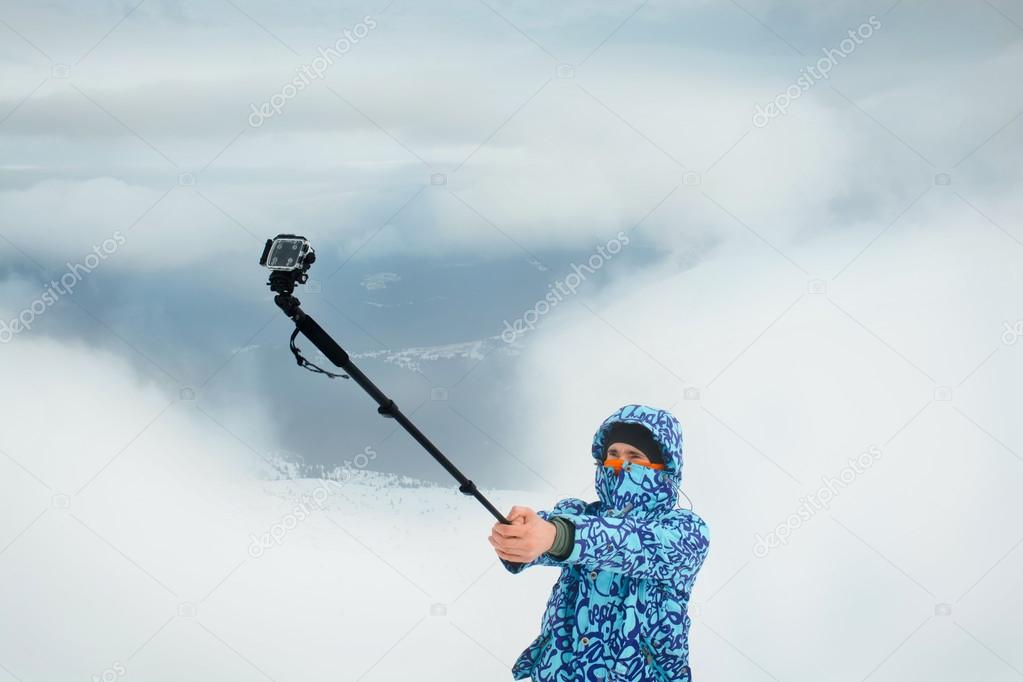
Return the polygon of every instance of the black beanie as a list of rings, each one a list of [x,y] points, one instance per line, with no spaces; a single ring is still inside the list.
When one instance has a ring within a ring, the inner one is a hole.
[[[617,442],[625,443],[643,452],[652,463],[659,464],[664,464],[664,460],[660,445],[654,438],[650,430],[641,424],[629,422],[615,422],[606,430],[603,445],[603,454],[606,459],[609,446]]]

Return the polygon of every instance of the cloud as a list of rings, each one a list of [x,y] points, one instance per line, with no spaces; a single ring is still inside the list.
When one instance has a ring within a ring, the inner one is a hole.
[[[493,519],[475,502],[448,485],[438,486],[372,472],[372,460],[350,464],[352,475],[334,483],[312,480],[265,481],[269,459],[292,441],[280,438],[260,401],[239,393],[225,403],[187,399],[149,383],[114,354],[36,334],[25,334],[2,346],[0,365],[9,387],[0,397],[7,424],[0,435],[0,493],[7,507],[0,521],[0,602],[5,618],[0,655],[5,670],[21,678],[122,677],[182,679],[202,670],[224,680],[248,679],[256,668],[279,679],[287,669],[313,677],[380,667],[404,678],[453,630],[444,617],[448,612],[466,626],[485,623],[494,598],[463,594],[469,587],[507,596],[514,637],[483,634],[488,647],[460,651],[460,659],[499,675],[506,667],[486,651],[501,651],[503,660],[515,657],[531,638],[532,602],[542,601],[549,589],[543,573],[523,579],[516,598],[498,588],[506,578],[487,570],[496,561],[485,538]],[[385,656],[395,619],[421,627],[404,655]],[[525,500],[540,505],[529,493],[487,490],[486,494],[503,508]],[[3,317],[13,314],[8,304],[32,289],[9,281],[2,286]],[[337,589],[338,583],[353,584],[373,574],[373,590]],[[401,597],[393,608],[380,608],[380,593]],[[465,641],[446,640],[447,649],[465,648]],[[43,652],[37,643],[60,641]]]
[[[364,670],[385,652],[395,621],[411,627],[438,601],[506,659],[531,638],[552,574],[535,574],[522,593],[499,582],[478,534],[490,521],[451,489],[386,497],[364,489],[312,521],[258,563],[239,565],[250,537],[290,513],[309,482],[252,482],[262,447],[302,449],[318,464],[338,456],[322,443],[369,443],[387,436],[383,419],[351,431],[337,413],[372,414],[364,396],[325,382],[296,394],[279,390],[296,370],[283,344],[257,337],[272,309],[251,312],[262,238],[286,231],[310,236],[323,262],[357,260],[323,295],[353,315],[324,320],[370,347],[378,335],[399,349],[363,352],[434,437],[488,477],[530,471],[544,491],[498,493],[501,506],[592,494],[591,435],[604,416],[628,401],[672,407],[686,428],[686,490],[711,527],[712,551],[693,597],[693,667],[755,676],[750,659],[779,679],[861,679],[868,674],[921,677],[911,664],[927,659],[997,676],[989,649],[1012,659],[1015,540],[1003,519],[1019,517],[1018,348],[1001,337],[1021,322],[1019,112],[1020,46],[1011,8],[984,4],[750,2],[649,2],[637,11],[608,4],[464,3],[455,13],[396,2],[368,38],[257,130],[247,124],[252,105],[274,94],[366,7],[245,3],[247,17],[229,4],[146,2],[98,44],[127,8],[60,3],[9,9],[0,57],[0,236],[0,320],[9,321],[40,295],[42,284],[119,231],[127,238],[85,285],[98,305],[90,324],[197,382],[224,368],[193,402],[172,387],[146,383],[120,355],[78,336],[59,305],[0,349],[5,378],[0,490],[13,509],[0,522],[1,612],[17,614],[0,662],[25,678],[97,675],[167,624],[129,667],[181,678],[200,670],[226,680],[252,673],[337,675],[335,614],[345,611],[361,628],[341,633]],[[512,347],[489,335],[528,309],[549,283],[621,230],[632,230],[636,246]],[[754,558],[754,537],[783,523],[802,498],[873,443],[881,445],[881,459],[783,546]],[[786,91],[807,64],[873,13],[883,13],[883,28],[766,127],[753,125],[754,107]],[[415,653],[449,649],[507,672],[453,629],[429,619],[376,672],[404,679]],[[392,271],[453,304],[431,308],[421,298],[398,309],[344,305],[340,284],[386,284]],[[406,606],[383,613],[370,592],[337,588],[367,574]],[[513,637],[487,640],[494,594],[505,594]],[[393,468],[418,468],[424,453],[395,436]],[[922,618],[951,603],[957,630]],[[410,373],[425,364],[448,401]],[[209,594],[196,623],[176,610]],[[35,642],[65,641],[57,655],[38,656]],[[287,338],[280,316],[270,338]]]
[[[249,10],[301,38],[299,55],[288,55],[267,35],[268,52],[241,49],[252,23],[232,10],[215,12],[218,22],[246,27],[213,42],[197,22],[177,27],[195,43],[196,52],[181,56],[179,45],[156,41],[126,67],[121,56],[167,29],[157,9],[120,28],[68,80],[52,79],[5,121],[2,131],[12,143],[22,185],[34,178],[61,177],[3,192],[4,231],[22,246],[52,238],[55,259],[71,257],[66,247],[129,225],[170,188],[175,188],[147,218],[130,262],[143,266],[193,264],[286,229],[310,233],[351,253],[382,227],[372,254],[494,255],[571,248],[641,223],[651,243],[698,250],[751,228],[773,244],[889,214],[915,196],[914,176],[924,182],[971,150],[1016,111],[1011,93],[996,87],[1019,64],[1019,46],[967,55],[944,71],[940,90],[917,76],[927,65],[915,47],[891,66],[912,7],[885,16],[883,29],[836,67],[832,77],[793,103],[791,111],[760,130],[751,125],[756,104],[766,102],[793,83],[808,60],[846,35],[826,28],[864,19],[865,10],[800,14],[804,56],[786,53],[730,52],[705,43],[638,42],[631,30],[653,30],[653,17],[674,22],[697,11],[701,20],[773,36],[740,9],[697,3],[679,9],[652,2],[570,78],[559,77],[556,63],[482,5],[466,22],[427,30],[408,7],[379,17],[379,27],[259,130],[247,126],[250,105],[276,93],[338,28],[300,29],[304,20],[263,5]],[[585,26],[578,43],[601,38],[616,11],[589,3],[552,15],[525,6],[509,12],[531,29],[541,24]],[[431,58],[413,70],[394,49],[397,40],[430,51]],[[779,5],[764,2],[749,9],[771,20]],[[52,223],[44,234],[28,234],[41,213]],[[950,110],[970,125],[951,131],[946,127]],[[491,41],[465,36],[469,23],[482,29]],[[24,65],[12,58],[0,68],[15,74]],[[24,95],[13,90],[6,105],[13,110]],[[979,99],[998,102],[981,113],[973,104]],[[439,35],[458,36],[436,49]],[[997,149],[987,148],[985,157],[1002,158]],[[660,204],[684,178],[687,184]]]
[[[711,528],[712,552],[693,595],[694,632],[721,631],[764,669],[788,679],[812,679],[814,670],[828,669],[850,640],[875,651],[852,674],[861,678],[936,605],[964,594],[1013,545],[1015,535],[993,520],[1001,504],[1022,512],[1012,483],[1019,475],[1023,432],[1016,418],[1011,379],[1021,368],[1020,356],[1000,338],[1006,323],[1019,319],[1021,245],[949,191],[934,189],[886,232],[890,219],[867,222],[844,233],[820,233],[783,249],[795,262],[852,264],[817,287],[787,260],[759,240],[729,241],[709,259],[681,272],[666,264],[638,272],[617,272],[604,289],[586,297],[586,306],[559,307],[525,343],[513,399],[529,429],[518,429],[509,446],[567,491],[592,481],[588,449],[592,433],[605,416],[624,403],[639,402],[672,409],[684,424],[686,461],[683,488]],[[789,543],[755,559],[755,538],[784,522],[801,501],[873,445],[883,453],[878,463],[848,486],[830,508],[804,523]],[[793,664],[762,634],[772,618],[751,617],[750,600],[777,593],[782,584],[792,629],[779,636],[787,641],[798,632],[819,632],[812,651]],[[1013,590],[1008,572],[993,574],[952,610],[969,618],[992,618],[983,637],[996,639],[1013,624],[992,612],[991,595]],[[722,666],[731,655],[716,650],[712,637],[696,634],[693,665]],[[847,606],[834,596],[866,571],[875,587]],[[927,623],[915,646],[931,648],[949,644],[937,623]],[[897,669],[913,666],[899,655],[890,664]],[[886,613],[883,633],[872,614]],[[843,625],[835,626],[835,608],[842,613]],[[965,651],[954,659],[973,660]]]

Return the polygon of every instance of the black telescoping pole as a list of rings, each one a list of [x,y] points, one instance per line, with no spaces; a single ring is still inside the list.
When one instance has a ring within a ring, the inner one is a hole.
[[[275,296],[275,302],[296,325],[300,332],[336,366],[342,369],[371,396],[378,405],[378,413],[385,417],[394,419],[421,445],[432,455],[439,464],[459,482],[459,492],[475,497],[501,524],[511,524],[461,471],[401,412],[396,403],[381,391],[351,360],[347,352],[311,317],[301,310],[299,299],[290,294],[280,293]],[[508,567],[515,568],[521,564],[501,559]]]

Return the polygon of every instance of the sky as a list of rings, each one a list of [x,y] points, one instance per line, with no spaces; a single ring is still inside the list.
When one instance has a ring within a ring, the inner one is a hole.
[[[304,306],[443,451],[506,510],[516,503],[547,509],[564,496],[594,498],[589,444],[600,421],[625,403],[670,409],[684,425],[684,499],[711,527],[711,550],[693,595],[692,668],[703,679],[1021,679],[1022,531],[1023,433],[1017,409],[1023,364],[1021,180],[1023,11],[1009,2],[695,0],[632,2],[307,2],[133,0],[129,2],[0,3],[0,362],[8,379],[0,441],[0,680],[191,677],[199,679],[405,679],[420,656],[440,645],[479,661],[499,680],[535,633],[554,572],[504,576],[486,539],[492,520],[352,382],[302,372],[288,351],[289,322],[274,305],[258,260],[265,239],[284,232],[307,236],[318,254],[309,283],[296,291]],[[251,539],[300,503],[322,474],[356,469],[364,476],[263,557],[251,556]],[[380,591],[390,621],[365,601],[331,593],[336,581]]]

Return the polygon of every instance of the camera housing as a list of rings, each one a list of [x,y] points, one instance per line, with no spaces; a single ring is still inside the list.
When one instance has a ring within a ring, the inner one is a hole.
[[[296,285],[305,283],[308,279],[308,270],[315,260],[315,252],[305,237],[291,234],[282,234],[267,240],[259,263],[271,270],[268,285],[272,291],[285,297],[278,301],[278,305],[286,306],[286,311],[290,316],[292,308],[297,308],[298,301],[292,297]]]
[[[271,270],[280,271],[301,271],[308,268],[307,261],[310,265],[315,256],[310,244],[306,238],[296,235],[288,235],[282,234],[272,239],[268,239],[264,248],[263,254],[259,263]]]

